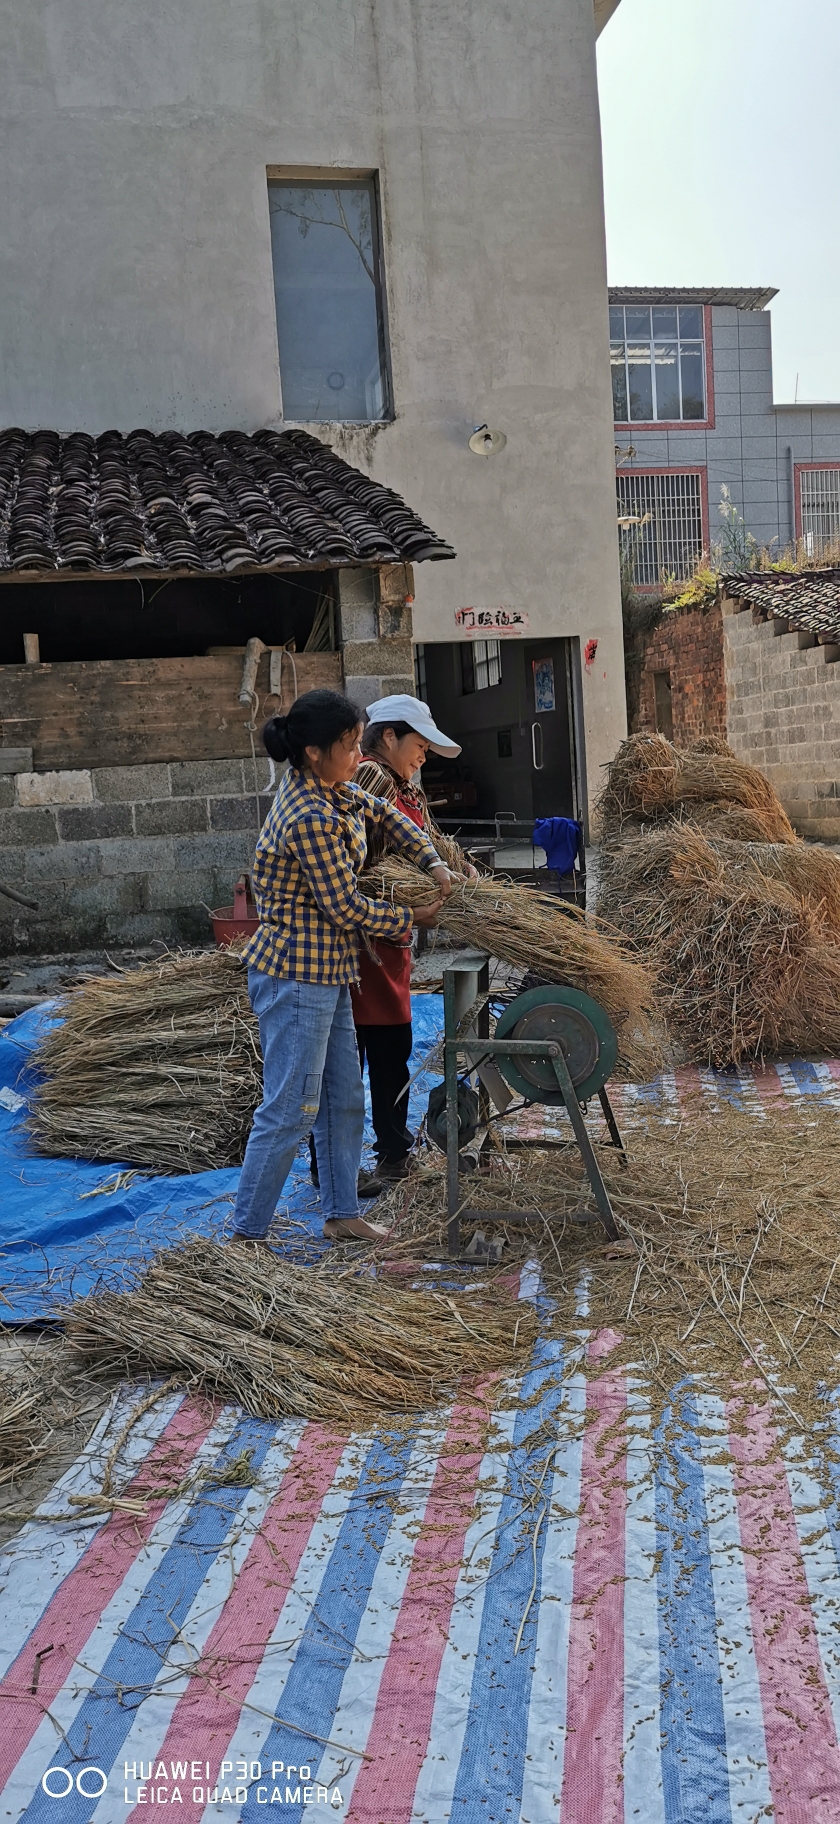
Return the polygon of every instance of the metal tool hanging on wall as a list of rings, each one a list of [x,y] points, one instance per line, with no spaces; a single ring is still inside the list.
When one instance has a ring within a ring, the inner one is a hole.
[[[505,1007],[490,1038],[489,964],[486,960],[476,968],[444,971],[444,1084],[432,1091],[429,1108],[429,1133],[447,1153],[448,1246],[450,1257],[476,1259],[475,1253],[461,1254],[461,1222],[516,1225],[528,1219],[526,1212],[477,1210],[462,1206],[460,1180],[461,1151],[475,1136],[481,1117],[472,1118],[475,1092],[468,1103],[459,1074],[459,1058],[468,1072],[477,1070],[486,1090],[502,1108],[511,1100],[510,1091],[520,1093],[526,1102],[565,1107],[583,1160],[598,1214],[586,1208],[571,1213],[576,1220],[600,1220],[611,1240],[619,1235],[614,1213],[581,1106],[597,1095],[613,1145],[626,1164],[621,1137],[606,1087],[619,1055],[617,1037],[606,1012],[592,997],[570,988],[547,984],[518,995]]]

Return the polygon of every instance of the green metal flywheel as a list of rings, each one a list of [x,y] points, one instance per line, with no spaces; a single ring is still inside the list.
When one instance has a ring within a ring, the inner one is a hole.
[[[509,1004],[497,1022],[495,1039],[557,1041],[561,1046],[578,1099],[585,1100],[604,1086],[617,1063],[618,1039],[607,1013],[592,997],[568,987],[549,984],[526,991]],[[532,1058],[520,1053],[515,1060],[496,1053],[495,1062],[510,1087],[532,1102],[557,1105],[564,1100],[550,1059]]]

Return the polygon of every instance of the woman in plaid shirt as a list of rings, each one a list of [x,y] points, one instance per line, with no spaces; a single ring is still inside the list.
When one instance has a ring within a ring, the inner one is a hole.
[[[259,1022],[263,1061],[263,1100],[256,1113],[245,1156],[234,1216],[234,1240],[263,1242],[301,1140],[314,1128],[325,1236],[330,1239],[371,1238],[385,1232],[359,1215],[357,1184],[363,1137],[364,1101],[349,989],[358,979],[358,935],[402,940],[414,924],[432,925],[450,886],[449,872],[426,835],[398,809],[352,784],[360,758],[362,723],[357,708],[335,692],[320,689],[298,697],[287,716],[272,717],[263,730],[264,745],[273,759],[290,763],[257,844],[253,878],[260,925],[245,949],[251,1001]],[[361,894],[356,879],[365,863],[369,839],[386,841],[435,877],[442,895],[434,906],[413,913]]]

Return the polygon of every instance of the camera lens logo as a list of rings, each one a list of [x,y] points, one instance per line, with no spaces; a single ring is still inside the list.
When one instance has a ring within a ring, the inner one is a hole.
[[[79,1770],[74,1778],[66,1767],[54,1766],[46,1771],[41,1781],[42,1790],[50,1799],[65,1799],[74,1789],[81,1795],[87,1798],[98,1798],[106,1791],[108,1783],[107,1776],[102,1769],[94,1765],[86,1765]]]

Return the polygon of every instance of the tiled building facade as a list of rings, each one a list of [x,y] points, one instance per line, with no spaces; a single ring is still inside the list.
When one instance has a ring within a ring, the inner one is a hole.
[[[650,589],[690,573],[695,560],[726,533],[719,509],[723,487],[756,544],[782,550],[799,541],[809,557],[840,541],[840,404],[774,404],[770,305],[774,290],[611,289],[611,339],[619,517],[630,522],[624,533],[637,587]],[[736,569],[738,553],[730,547],[724,555]]]

